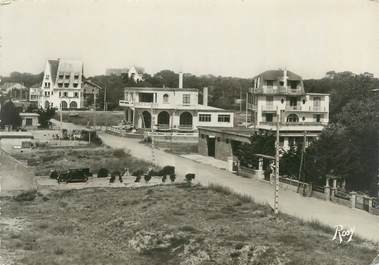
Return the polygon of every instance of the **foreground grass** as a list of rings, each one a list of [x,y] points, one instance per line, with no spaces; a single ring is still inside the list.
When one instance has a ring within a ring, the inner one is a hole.
[[[97,112],[85,111],[73,111],[69,112],[63,112],[62,115],[62,119],[64,122],[68,122],[79,125],[85,126],[89,125],[93,125],[94,117],[95,115],[96,117],[96,122],[97,126],[109,126],[118,125],[121,121],[121,120],[125,119],[125,114],[121,111],[113,112],[95,111]],[[69,116],[70,112],[71,113],[76,113],[79,115],[75,117]],[[55,118],[55,119],[59,120],[60,118],[59,113],[56,113]]]
[[[206,188],[198,186],[176,185],[166,185],[147,188],[129,189],[91,189],[54,192],[47,195],[39,195],[32,201],[19,201],[9,198],[2,202],[2,218],[22,218],[24,225],[22,230],[3,230],[3,247],[18,254],[20,258],[17,264],[33,265],[76,264],[199,264],[308,265],[320,264],[341,265],[368,265],[376,253],[374,246],[367,242],[354,240],[345,246],[331,241],[332,235],[329,231],[310,223],[304,223],[294,218],[283,216],[278,219],[273,218],[271,209],[217,187]]]

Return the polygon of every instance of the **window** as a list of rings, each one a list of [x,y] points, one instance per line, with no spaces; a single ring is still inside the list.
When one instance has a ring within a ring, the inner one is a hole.
[[[32,126],[33,123],[33,119],[31,118],[26,118],[26,124],[24,125],[28,126]]]
[[[64,83],[64,87],[67,88],[69,87],[69,83]]]
[[[222,114],[218,115],[218,122],[230,122],[230,115],[227,115]]]
[[[78,92],[74,92],[74,97],[78,98],[76,97],[78,97]]]
[[[316,122],[319,122],[317,123],[321,122],[321,116],[322,115],[318,114],[314,116],[316,117],[315,118]]]
[[[79,75],[77,74],[75,74],[74,77],[75,80],[79,79]]]
[[[306,100],[304,98],[303,101],[302,101],[304,105],[306,102]]]
[[[190,104],[190,94],[183,94],[183,104]]]
[[[59,92],[59,97],[61,97],[61,92]]]
[[[300,122],[299,121],[299,117],[295,114],[291,114],[287,116],[287,122],[292,123]]]
[[[291,97],[290,100],[290,106],[294,107],[297,106],[297,98],[295,97]]]
[[[303,115],[302,120],[305,121],[305,117]]]
[[[266,106],[268,106],[270,108],[274,107],[273,106],[273,96],[266,96]]]
[[[163,103],[168,103],[169,96],[167,95],[169,94],[164,94],[163,97]]]
[[[50,76],[48,75],[46,75],[45,78],[45,80],[49,80]]]
[[[221,138],[219,137],[217,137],[217,142],[220,142]]]
[[[59,76],[59,79],[63,79],[64,75],[63,74],[59,74],[58,78]]]
[[[266,122],[273,122],[273,114],[271,113],[267,113],[265,114],[266,120]]]
[[[211,122],[211,114],[199,114],[199,121],[202,122]]]
[[[49,82],[45,82],[45,88],[49,88],[50,87],[50,83]]]
[[[73,86],[75,88],[79,87],[78,86],[78,83],[74,83]]]
[[[284,99],[282,97],[281,101],[282,105],[284,103]]]
[[[63,93],[64,97],[67,97],[68,93],[66,92]]]
[[[65,79],[70,79],[70,74],[65,74]]]

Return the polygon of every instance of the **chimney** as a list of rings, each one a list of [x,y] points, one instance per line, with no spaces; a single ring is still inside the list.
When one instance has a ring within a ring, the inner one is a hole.
[[[283,77],[284,87],[287,87],[287,81],[288,77],[287,74],[287,70],[286,67],[283,71]]]
[[[208,87],[204,87],[203,90],[203,104],[204,106],[208,106]]]
[[[181,72],[179,72],[179,88],[183,88],[183,73]]]

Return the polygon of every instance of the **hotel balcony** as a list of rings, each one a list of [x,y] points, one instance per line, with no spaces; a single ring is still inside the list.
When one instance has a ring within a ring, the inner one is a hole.
[[[297,105],[295,106],[286,106],[285,109],[286,112],[306,112],[323,113],[327,113],[328,111],[326,107],[324,106],[305,106]]]
[[[327,124],[320,122],[281,122],[279,125],[280,130],[283,131],[322,131],[323,129]],[[276,130],[276,122],[260,122],[257,127],[257,128],[261,129],[270,130]]]
[[[254,88],[253,91],[254,94],[258,94],[277,95],[304,95],[305,93],[302,87],[301,86],[297,86],[297,88],[292,88],[288,86],[287,87],[281,86],[269,86],[265,85],[263,86],[258,88]]]

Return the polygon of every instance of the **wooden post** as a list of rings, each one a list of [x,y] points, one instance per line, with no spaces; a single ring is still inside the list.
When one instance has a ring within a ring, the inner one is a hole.
[[[280,113],[277,106],[276,112],[277,111],[276,133],[276,139],[275,146],[276,150],[275,157],[275,182],[274,209],[274,214],[277,216],[279,212],[279,147],[280,149],[279,142],[279,127]]]

